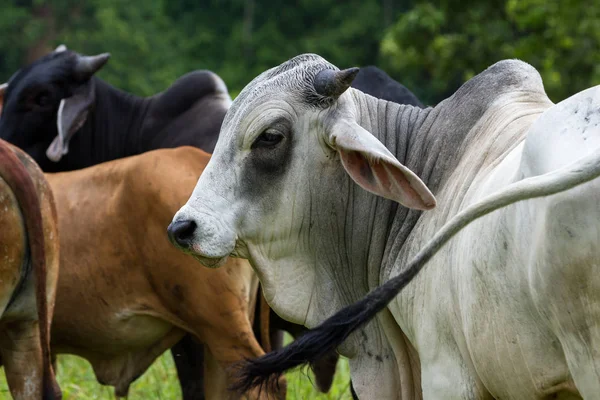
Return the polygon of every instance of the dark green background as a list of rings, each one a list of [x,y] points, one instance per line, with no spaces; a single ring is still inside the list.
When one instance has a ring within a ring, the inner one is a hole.
[[[518,58],[534,65],[541,73],[548,93],[552,100],[559,101],[580,90],[600,83],[600,2],[572,0],[498,0],[462,1],[324,0],[155,0],[135,1],[113,0],[40,0],[34,1],[0,0],[0,80],[6,81],[16,69],[62,43],[75,50],[88,54],[109,51],[114,56],[99,75],[114,85],[141,95],[148,95],[164,89],[177,77],[193,69],[212,69],[223,78],[234,95],[257,74],[302,52],[316,52],[341,68],[375,64],[412,90],[426,103],[433,104],[448,96],[464,81],[499,59]]]

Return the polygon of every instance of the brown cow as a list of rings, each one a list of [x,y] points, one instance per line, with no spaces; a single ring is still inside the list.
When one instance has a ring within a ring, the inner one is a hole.
[[[4,362],[6,376],[13,399],[26,400],[38,399],[47,400],[61,398],[61,393],[55,379],[50,359],[49,334],[58,270],[59,245],[57,231],[57,217],[52,192],[42,172],[28,155],[0,139],[0,237],[0,307],[1,311],[0,326],[0,354]]]
[[[61,267],[52,332],[52,348],[54,353],[70,353],[86,358],[92,365],[99,382],[114,386],[117,396],[126,396],[130,384],[146,370],[157,357],[179,340],[188,332],[204,344],[206,349],[205,384],[207,398],[224,399],[232,395],[226,390],[231,382],[223,369],[245,358],[251,358],[264,354],[252,331],[252,316],[258,281],[249,264],[241,259],[233,259],[219,269],[207,269],[189,256],[178,251],[168,240],[166,230],[172,216],[189,196],[210,156],[197,148],[181,147],[176,149],[158,150],[76,171],[46,175],[56,196],[61,236]],[[281,392],[268,398],[285,397],[285,384],[282,379]],[[270,394],[263,391],[260,395],[265,399]],[[258,392],[248,397],[258,398]]]

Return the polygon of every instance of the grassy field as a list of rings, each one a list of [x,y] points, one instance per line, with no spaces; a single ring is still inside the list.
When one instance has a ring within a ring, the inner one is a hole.
[[[58,371],[58,379],[62,390],[64,400],[115,400],[112,388],[98,384],[90,365],[83,359],[73,356],[59,356]],[[176,400],[181,398],[181,394],[172,357],[170,352],[166,352],[153,365],[150,369],[131,386],[128,400]],[[288,399],[297,400],[311,399],[324,400],[351,400],[349,385],[349,372],[347,360],[343,358],[338,364],[334,383],[332,388],[328,394],[320,394],[312,385],[313,377],[312,372],[296,371],[287,375],[288,383]],[[11,399],[3,372],[0,376],[0,400],[7,400]]]

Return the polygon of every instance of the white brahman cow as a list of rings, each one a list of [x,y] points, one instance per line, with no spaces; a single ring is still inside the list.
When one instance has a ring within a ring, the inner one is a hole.
[[[348,87],[358,69],[339,70],[318,55],[301,55],[260,75],[239,94],[226,115],[216,149],[188,203],[175,215],[170,231],[185,227],[177,236],[181,246],[208,265],[219,266],[231,255],[250,259],[262,283],[267,301],[281,317],[317,329],[286,349],[248,364],[246,370],[247,384],[258,384],[270,375],[310,360],[332,346],[350,358],[352,381],[360,399],[469,399],[598,398],[600,391],[600,180],[592,179],[600,174],[600,87],[591,88],[555,105],[547,97],[537,70],[518,60],[500,61],[464,84],[454,95],[433,108],[423,109],[380,101]],[[409,261],[448,223],[414,263]],[[472,219],[488,212],[458,233],[442,247],[444,242]],[[361,299],[318,326],[336,311]],[[427,268],[415,274],[430,257]],[[495,192],[490,201],[479,202]]]

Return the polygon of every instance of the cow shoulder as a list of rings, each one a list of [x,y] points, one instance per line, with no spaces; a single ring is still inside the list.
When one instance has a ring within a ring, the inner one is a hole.
[[[228,95],[228,91],[226,86],[222,79],[216,74],[207,70],[198,70],[187,73],[178,79],[165,91],[155,96],[155,101],[151,111],[153,114],[174,117],[180,115],[189,109],[197,102],[206,97],[224,95]]]
[[[231,99],[228,93],[226,85],[219,76],[209,71],[204,70],[191,72],[181,77],[170,87],[165,91],[151,98],[150,105],[142,126],[142,130],[149,143],[159,144],[151,147],[161,148],[191,145],[201,148],[206,151],[212,152],[216,143],[223,118],[231,103]]]

